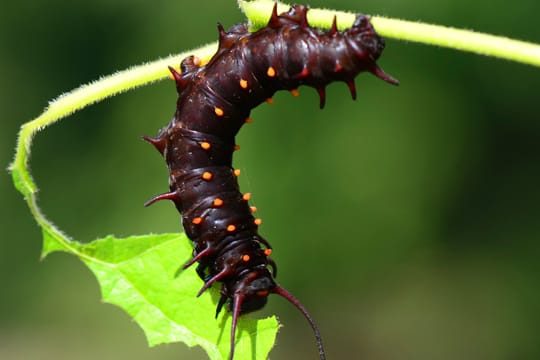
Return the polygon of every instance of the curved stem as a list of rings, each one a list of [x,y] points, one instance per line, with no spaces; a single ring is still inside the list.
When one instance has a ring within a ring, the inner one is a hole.
[[[159,80],[167,78],[169,73],[167,65],[178,65],[181,59],[190,54],[195,54],[203,60],[210,59],[218,45],[214,43],[204,47],[191,51],[161,59],[124,70],[102,78],[92,83],[80,87],[62,95],[52,101],[42,114],[33,120],[24,124],[20,130],[17,144],[15,157],[9,169],[12,173],[13,180],[17,189],[24,195],[31,212],[43,231],[45,237],[52,237],[65,248],[70,248],[70,239],[52,224],[39,209],[36,197],[37,187],[31,176],[28,164],[33,136],[39,131],[65,117],[92,104],[122,92]],[[51,249],[44,248],[43,257]]]
[[[43,113],[33,120],[24,124],[20,131],[14,160],[10,167],[18,190],[26,196],[35,192],[36,187],[31,178],[27,166],[33,136],[45,127],[90,105],[115,95],[149,83],[167,78],[169,73],[167,66],[172,64],[177,65],[184,56],[195,54],[204,60],[210,58],[218,45],[214,43],[195,50],[171,56],[124,70],[102,78],[89,84],[83,85],[67,93],[61,95],[50,103]]]
[[[515,61],[540,67],[540,45],[499,36],[442,26],[416,22],[373,16],[371,20],[378,33],[384,37],[438,46]],[[308,21],[313,26],[325,29],[330,29],[334,15],[337,16],[338,28],[343,29],[350,26],[354,22],[355,14],[341,11],[317,9],[311,9],[308,13]],[[238,4],[251,22],[253,30],[266,26],[273,6],[275,2],[270,0],[262,0],[250,1],[238,0]],[[287,11],[288,5],[279,3],[278,12]]]

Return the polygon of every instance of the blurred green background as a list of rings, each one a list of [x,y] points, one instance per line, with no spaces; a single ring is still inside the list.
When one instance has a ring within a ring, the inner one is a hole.
[[[402,83],[397,89],[365,73],[357,79],[359,99],[353,103],[344,84],[330,85],[326,109],[319,111],[316,91],[302,87],[300,98],[278,93],[273,106],[263,104],[252,113],[255,122],[241,131],[235,165],[242,169],[242,191],[250,191],[264,221],[261,231],[273,245],[281,284],[298,296],[313,314],[323,332],[329,359],[540,359],[540,96],[540,69],[449,50],[389,40],[380,65]],[[135,64],[192,48],[216,39],[216,20],[228,26],[244,20],[234,1],[194,2],[24,0],[3,2],[0,11],[0,140],[0,163],[5,169],[12,157],[19,125],[37,116],[51,99],[79,85]],[[180,231],[178,215],[171,204],[159,204],[147,209],[141,206],[148,198],[167,189],[167,172],[161,157],[138,136],[155,134],[173,116],[176,94],[173,83],[167,81],[133,91],[86,109],[37,135],[33,149],[32,169],[40,190],[40,203],[47,216],[74,238],[85,242],[108,234],[123,235]],[[75,257],[56,253],[40,263],[40,233],[19,193],[14,190],[9,174],[0,175],[0,285],[0,359],[205,359],[203,352],[177,344],[148,348],[142,331],[121,309],[100,302],[99,287],[90,272]],[[540,42],[538,0],[518,0],[510,6],[504,0],[312,1],[311,6],[359,10],[367,13],[451,25]],[[254,315],[277,314],[285,326],[271,355],[273,359],[315,359],[316,350],[311,331],[300,314],[286,301],[273,297],[265,310]]]

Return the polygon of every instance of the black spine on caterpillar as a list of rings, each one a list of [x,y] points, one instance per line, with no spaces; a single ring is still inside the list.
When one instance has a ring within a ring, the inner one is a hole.
[[[227,33],[219,24],[219,49],[208,63],[201,67],[199,60],[192,56],[183,60],[180,73],[171,68],[179,94],[176,113],[170,124],[160,131],[157,138],[146,137],[166,159],[170,173],[170,192],[157,196],[145,205],[164,199],[172,200],[181,214],[186,234],[194,243],[194,256],[183,268],[198,262],[197,272],[204,282],[198,296],[216,282],[222,282],[221,297],[216,310],[216,317],[228,300],[232,314],[231,345],[230,360],[234,353],[234,342],[237,320],[240,315],[263,307],[271,293],[280,295],[295,305],[306,317],[315,333],[321,359],[325,359],[320,333],[308,312],[294,297],[274,281],[276,266],[270,258],[271,248],[267,241],[257,233],[259,220],[254,218],[248,204],[249,194],[240,194],[237,178],[238,173],[232,168],[232,154],[235,148],[235,136],[248,118],[251,110],[279,90],[295,90],[300,84],[315,87],[320,95],[320,108],[325,105],[325,85],[335,81],[342,81],[347,84],[354,100],[356,96],[354,77],[363,71],[367,71],[388,82],[397,85],[397,81],[383,72],[375,63],[384,48],[384,40],[376,34],[367,16],[358,14],[353,26],[343,31],[337,31],[335,19],[332,28],[327,32],[309,27],[307,20],[307,6],[294,5],[288,12],[278,15],[276,5],[267,27],[253,33],[248,32],[247,24],[233,26]]]

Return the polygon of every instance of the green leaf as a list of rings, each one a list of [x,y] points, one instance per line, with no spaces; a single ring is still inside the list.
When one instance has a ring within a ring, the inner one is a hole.
[[[192,248],[185,234],[161,234],[159,235],[136,236],[120,239],[110,236],[85,244],[70,241],[68,248],[54,237],[46,235],[44,239],[44,252],[50,253],[55,250],[67,251],[79,257],[94,274],[100,284],[103,300],[123,308],[143,329],[151,346],[179,341],[191,346],[199,345],[207,352],[211,359],[227,359],[230,348],[229,338],[231,318],[229,313],[224,310],[216,320],[214,316],[219,293],[212,288],[197,299],[195,295],[203,284],[193,269],[181,271],[175,276],[179,267],[190,259]],[[278,324],[275,317],[257,320],[242,316],[239,322],[235,359],[266,359],[274,343]],[[256,353],[252,355],[252,349],[257,349]]]

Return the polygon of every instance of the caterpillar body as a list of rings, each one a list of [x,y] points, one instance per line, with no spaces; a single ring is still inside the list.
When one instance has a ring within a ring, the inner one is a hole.
[[[177,109],[171,122],[159,132],[157,138],[145,137],[165,158],[170,174],[169,180],[170,192],[154,197],[146,205],[165,199],[172,200],[182,216],[183,227],[194,246],[193,257],[183,268],[189,267],[198,261],[197,272],[204,283],[197,296],[217,282],[221,283],[221,297],[217,305],[216,316],[227,302],[232,313],[230,360],[233,360],[236,326],[239,315],[262,308],[266,304],[268,295],[277,294],[294,304],[308,320],[315,334],[321,360],[326,359],[320,333],[311,316],[295,297],[275,282],[276,266],[270,257],[272,246],[257,232],[260,221],[253,216],[254,209],[248,205],[249,195],[240,192],[237,180],[239,171],[232,168],[232,155],[235,148],[235,137],[242,125],[250,121],[249,114],[252,109],[271,97],[277,90],[291,90],[294,95],[301,84],[316,88],[320,97],[320,108],[325,106],[325,86],[334,81],[341,81],[347,84],[354,100],[356,93],[354,79],[360,72],[367,71],[388,82],[397,85],[397,81],[382,71],[376,63],[384,48],[384,41],[375,31],[367,15],[357,15],[354,25],[343,31],[338,31],[335,18],[331,29],[327,32],[308,26],[306,6],[295,5],[287,12],[278,15],[276,5],[266,27],[254,33],[249,33],[247,24],[235,25],[226,32],[219,23],[219,49],[204,67],[196,57],[190,56],[181,62],[181,72],[170,68],[177,85],[178,94]]]

